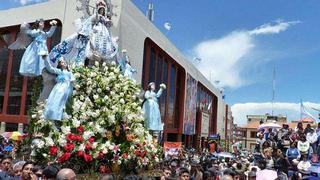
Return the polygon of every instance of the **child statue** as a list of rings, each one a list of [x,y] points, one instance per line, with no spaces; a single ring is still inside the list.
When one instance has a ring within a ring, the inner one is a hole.
[[[48,54],[47,42],[47,38],[51,37],[56,29],[57,21],[54,20],[50,21],[51,29],[45,33],[44,28],[44,20],[39,18],[34,25],[34,29],[31,29],[29,24],[25,23],[21,25],[20,32],[19,36],[15,42],[8,47],[14,50],[18,49],[22,49],[28,46],[26,49],[22,58],[19,71],[21,75],[26,76],[30,76],[30,77],[42,75],[41,74],[44,67],[43,61],[41,59],[45,58]]]
[[[161,84],[159,90],[156,94],[155,89],[155,83],[153,82],[149,83],[149,84],[144,96],[145,97],[145,101],[143,105],[143,110],[145,118],[145,127],[149,130],[153,131],[155,134],[153,135],[157,136],[158,132],[163,130],[163,124],[161,120],[161,117],[158,103],[158,99],[166,88],[165,84]]]
[[[53,67],[52,66],[49,62],[49,61],[48,57],[45,61],[45,66],[47,70],[51,73],[56,74],[57,76],[56,80],[57,82],[53,88],[47,100],[45,107],[44,115],[46,120],[52,120],[61,121],[63,117],[63,111],[65,107],[67,101],[70,96],[71,96],[73,89],[74,76],[73,76],[72,72],[69,71],[68,66],[66,62],[62,56],[58,61],[58,63],[57,68]]]
[[[134,79],[132,76],[134,75],[132,74],[138,72],[133,68],[132,68],[129,57],[127,54],[127,50],[123,48],[121,57],[118,58],[118,62],[120,69],[124,76],[128,77],[128,79],[134,80]]]

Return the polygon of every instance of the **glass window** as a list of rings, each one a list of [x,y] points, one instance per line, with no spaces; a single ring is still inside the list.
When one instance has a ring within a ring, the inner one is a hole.
[[[155,60],[156,62],[155,57],[155,52],[153,48],[151,49],[150,58],[149,73],[149,80],[148,84],[150,82],[154,82],[155,80],[155,62],[156,64]]]
[[[162,120],[164,120],[166,112],[165,113],[166,106],[167,90],[165,90],[160,98],[160,106],[161,116]],[[168,64],[166,60],[164,60],[163,63],[163,76],[162,81],[164,84],[168,85]]]
[[[7,46],[12,40],[12,34],[9,33],[11,32],[5,32],[7,33],[3,33],[0,37],[1,43],[0,41],[1,46],[0,47],[0,113],[2,113],[3,107],[4,96],[6,84],[7,72],[8,65],[9,51],[7,47]]]
[[[18,115],[20,114],[21,99],[22,95],[23,78],[24,77],[19,74],[19,70],[21,59],[24,53],[24,50],[14,50],[13,53],[13,61],[11,73],[10,84],[10,88],[8,101],[8,105],[7,114]]]
[[[162,66],[163,60],[161,56],[158,56],[157,65],[156,80],[156,85],[159,86],[162,82]]]
[[[34,78],[28,77],[27,86],[27,94],[26,98],[25,111],[25,115],[27,115],[29,110],[30,110],[32,103],[32,98],[34,93],[33,90],[34,87],[33,86],[35,82],[36,78]]]
[[[7,132],[18,131],[18,124],[16,123],[6,123],[6,126],[5,131]]]
[[[173,128],[174,124],[174,116],[175,100],[176,80],[176,69],[174,65],[171,65],[170,70],[170,82],[169,97],[168,118],[169,121],[168,126],[172,128]]]
[[[181,83],[183,82],[182,77],[183,79],[183,75],[182,73],[178,68],[177,72],[178,71],[176,78],[177,79],[176,84],[177,84],[176,87],[176,93],[174,93],[178,96],[175,96],[175,104],[174,113],[175,117],[174,122],[174,126],[175,128],[179,128],[180,122],[179,124],[180,120],[180,110],[179,112],[180,108],[180,93],[178,92],[182,92],[183,89]]]

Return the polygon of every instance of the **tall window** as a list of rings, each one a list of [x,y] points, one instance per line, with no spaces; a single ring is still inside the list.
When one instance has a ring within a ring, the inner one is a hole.
[[[0,41],[1,39],[0,48],[0,113],[4,112],[3,111],[3,108],[5,91],[7,74],[8,61],[9,51],[7,47],[13,40],[12,34],[8,31],[6,31],[1,34],[0,35]]]
[[[143,75],[143,81],[142,83],[145,89],[150,82],[155,82],[157,90],[158,90],[160,84],[163,83],[167,85],[167,88],[159,99],[159,103],[162,121],[165,122],[165,128],[173,130],[172,132],[177,132],[180,127],[180,114],[183,109],[180,105],[183,98],[184,93],[185,73],[184,69],[180,66],[169,56],[160,48],[153,42],[149,39],[146,39],[145,46],[144,64]]]
[[[14,50],[13,53],[13,61],[11,71],[10,86],[8,102],[7,114],[14,115],[18,115],[20,114],[21,100],[22,96],[23,76],[19,74],[19,69],[22,56],[23,56],[24,50]]]

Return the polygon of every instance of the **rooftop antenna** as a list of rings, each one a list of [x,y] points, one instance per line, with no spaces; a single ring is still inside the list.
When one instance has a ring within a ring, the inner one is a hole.
[[[154,21],[154,7],[153,3],[150,2],[148,5],[148,9],[146,14],[148,19],[152,22]]]

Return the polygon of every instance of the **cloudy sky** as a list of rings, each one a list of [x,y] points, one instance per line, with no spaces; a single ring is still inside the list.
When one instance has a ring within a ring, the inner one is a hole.
[[[232,107],[233,114],[237,123],[246,124],[246,114],[263,114],[272,112],[272,89],[273,69],[275,69],[275,99],[274,110],[275,114],[287,115],[289,120],[298,120],[300,116],[300,98],[306,107],[315,118],[319,115],[311,108],[320,108],[319,82],[320,56],[320,20],[320,4],[318,0],[301,1],[297,0],[270,0],[266,1],[246,0],[237,1],[229,0],[218,1],[214,0],[202,0],[197,2],[189,0],[153,0],[155,7],[155,23],[177,46],[189,59],[200,58],[201,62],[193,62],[211,82],[219,81],[218,85],[225,90],[226,100]],[[146,12],[148,0],[133,0],[142,11]],[[171,29],[168,33],[163,24],[170,21]]]
[[[319,81],[320,57],[320,5],[319,0],[310,0],[306,1],[296,0],[270,0],[266,1],[246,0],[237,1],[231,0],[202,0],[198,1],[186,0],[132,0],[142,12],[146,12],[147,2],[153,2],[155,6],[155,25],[192,61],[195,57],[200,58],[201,62],[193,62],[212,83],[219,81],[217,85],[225,91],[227,103],[231,105],[236,122],[240,124],[246,124],[246,114],[259,114],[272,113],[272,85],[273,69],[276,70],[275,96],[274,113],[287,115],[289,120],[296,120],[300,118],[300,98],[313,116],[317,116],[317,112],[311,109],[316,108],[320,109]],[[0,0],[0,9],[5,9],[42,2],[47,0]]]

